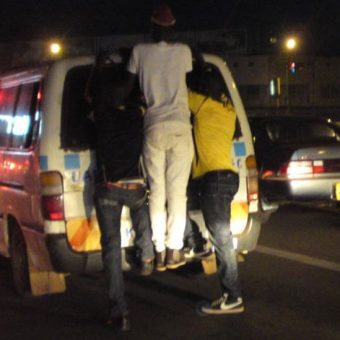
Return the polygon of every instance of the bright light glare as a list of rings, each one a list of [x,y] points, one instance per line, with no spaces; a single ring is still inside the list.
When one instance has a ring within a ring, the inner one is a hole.
[[[59,54],[61,51],[61,45],[58,43],[51,43],[50,46],[50,52],[55,55]]]
[[[310,161],[293,161],[291,162],[290,162],[288,167],[287,169],[287,173],[288,177],[292,178],[293,177],[297,177],[308,174],[312,174],[313,173],[313,169],[312,162]]]
[[[30,116],[28,115],[24,115],[20,116],[16,116],[14,117],[13,132],[12,130],[13,135],[20,136],[25,136],[28,132],[30,124]]]
[[[287,49],[292,50],[296,48],[296,39],[294,38],[289,38],[288,40],[287,38],[286,45]]]
[[[19,115],[14,117],[6,115],[1,114],[0,117],[0,122],[7,125],[6,132],[8,134],[13,133],[13,135],[19,136],[23,136],[27,134],[29,129],[30,123],[30,119],[29,115]]]
[[[274,80],[271,80],[270,83],[270,95],[273,96],[275,95],[275,87]]]

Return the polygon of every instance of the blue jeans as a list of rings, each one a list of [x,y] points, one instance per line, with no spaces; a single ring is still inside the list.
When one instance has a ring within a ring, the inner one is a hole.
[[[211,241],[214,246],[216,253],[218,265],[218,273],[223,293],[227,293],[233,299],[241,296],[240,286],[238,276],[238,266],[236,254],[233,244],[233,239],[230,227],[230,208],[231,202],[239,186],[239,179],[238,174],[227,170],[213,171],[208,173],[201,179],[200,186],[200,202],[206,226],[210,233]]]
[[[124,292],[125,290],[121,265],[121,236],[120,232],[122,207],[125,205],[129,207],[133,226],[136,234],[135,241],[135,245],[141,250],[141,260],[154,259],[154,253],[151,232],[150,220],[146,197],[146,192],[144,188],[133,190],[124,189],[112,186],[97,185],[95,192],[94,200],[101,236],[102,256],[105,274],[108,283],[110,310],[110,317],[115,317],[127,314],[127,306]]]

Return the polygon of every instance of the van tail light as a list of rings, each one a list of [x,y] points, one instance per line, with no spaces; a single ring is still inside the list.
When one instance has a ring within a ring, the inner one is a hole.
[[[248,174],[247,178],[247,182],[248,200],[249,202],[258,200],[258,173],[257,168],[256,159],[254,155],[251,155],[246,158],[246,166]]]
[[[59,172],[55,171],[51,171],[47,172],[40,173],[41,200],[41,205],[43,218],[49,220],[55,221],[60,220],[64,220],[64,208],[63,185],[63,180],[62,176]]]
[[[324,163],[322,160],[313,160],[315,161],[307,160],[301,160],[299,161],[293,161],[283,164],[280,168],[278,174],[280,176],[286,176],[289,178],[299,178],[307,176],[307,177],[316,174],[324,173],[325,172]]]

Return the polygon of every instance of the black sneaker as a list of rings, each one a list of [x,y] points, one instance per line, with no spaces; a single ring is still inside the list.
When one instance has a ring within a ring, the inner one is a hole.
[[[143,276],[148,276],[152,274],[154,267],[154,260],[152,259],[150,260],[143,261],[141,262],[141,266],[140,275]]]
[[[156,252],[156,271],[161,271],[159,272],[166,271],[167,268],[165,264],[165,260],[166,254],[165,250],[161,252]]]
[[[185,259],[183,250],[179,249],[181,250],[171,249],[167,248],[166,259],[166,267],[169,269],[175,269],[186,264],[186,260]]]
[[[131,327],[129,319],[128,320],[127,316],[117,316],[119,317],[110,318],[107,322],[106,324],[115,331],[118,332],[125,332],[130,331]]]
[[[244,309],[243,299],[240,297],[233,299],[228,298],[228,294],[224,293],[222,297],[210,303],[208,303],[204,304],[201,308],[201,312],[208,314],[220,315],[221,314],[232,314],[241,313],[245,310]]]

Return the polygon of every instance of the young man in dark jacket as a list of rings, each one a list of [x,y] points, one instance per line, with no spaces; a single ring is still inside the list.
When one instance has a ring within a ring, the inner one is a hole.
[[[124,331],[129,330],[130,326],[127,316],[128,312],[124,292],[124,284],[121,263],[121,213],[124,205],[129,207],[132,220],[136,235],[135,242],[141,253],[141,275],[150,275],[153,269],[154,252],[152,243],[149,213],[147,203],[147,195],[145,183],[140,171],[140,159],[143,143],[143,119],[141,107],[128,103],[121,103],[122,94],[120,86],[120,75],[119,68],[110,62],[109,58],[99,57],[92,77],[90,94],[93,101],[97,143],[96,153],[98,174],[94,198],[98,221],[101,233],[102,257],[109,290],[110,316],[108,323],[116,330]]]

